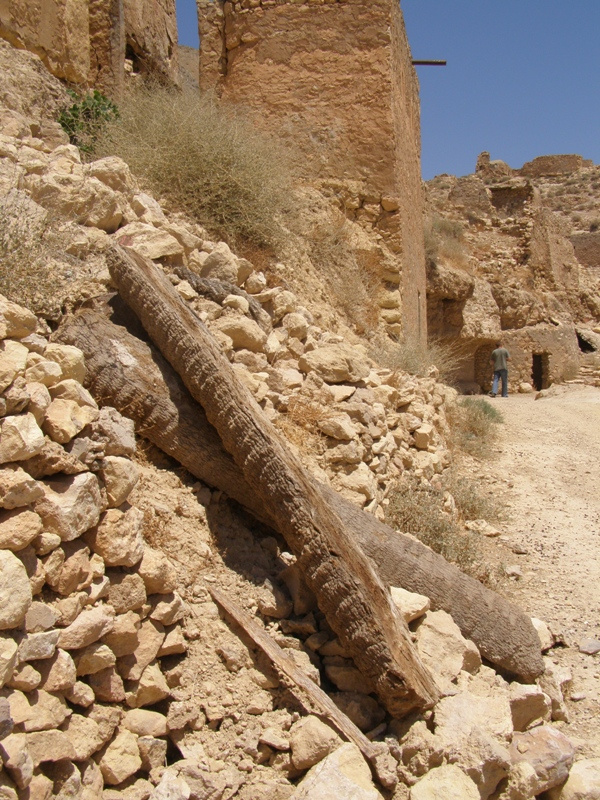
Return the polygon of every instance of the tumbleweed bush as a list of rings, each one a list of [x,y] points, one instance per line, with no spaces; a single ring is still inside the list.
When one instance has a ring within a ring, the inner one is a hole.
[[[477,397],[465,397],[460,399],[448,409],[448,419],[452,432],[452,444],[460,450],[478,458],[484,458],[490,454],[498,436],[499,426],[503,421],[502,414],[491,404],[483,398]]]
[[[278,218],[291,204],[293,193],[293,175],[285,153],[276,143],[259,133],[240,108],[220,104],[213,96],[171,89],[150,82],[131,90],[120,106],[120,116],[106,125],[96,144],[94,156],[119,155],[156,196],[166,199],[173,208],[189,213],[208,229],[234,243],[248,242],[260,246],[276,245],[280,229]]]

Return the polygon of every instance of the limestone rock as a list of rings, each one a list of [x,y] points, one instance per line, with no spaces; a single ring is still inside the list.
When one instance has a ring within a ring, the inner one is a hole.
[[[10,511],[0,512],[0,549],[10,550],[14,552],[19,551],[28,546],[42,530],[42,521],[36,512],[24,509],[15,509]]]
[[[514,730],[520,732],[524,731],[533,724],[542,720],[549,721],[551,714],[551,699],[536,685],[523,685],[515,682],[510,685],[510,701]]]
[[[357,431],[351,419],[347,414],[340,413],[338,414],[330,414],[322,418],[317,421],[317,426],[321,432],[339,441],[349,441],[353,439],[357,436]]]
[[[447,764],[431,770],[410,789],[410,800],[448,800],[480,800],[480,795],[476,785],[463,771],[453,764]]]
[[[118,509],[109,509],[105,513],[96,527],[88,531],[84,538],[91,548],[102,557],[108,566],[124,566],[131,567],[140,562],[144,553],[144,543],[142,535],[144,516],[140,509],[133,507],[124,512]]]
[[[110,582],[110,587],[108,593],[108,601],[119,615],[128,611],[138,609],[142,607],[146,601],[146,593],[143,579],[136,573],[129,574],[119,572],[115,570],[110,570],[108,574]]]
[[[63,444],[67,443],[90,423],[96,419],[99,412],[90,406],[81,406],[73,400],[57,398],[52,401],[46,411],[42,429],[53,441]]]
[[[38,601],[33,601],[25,617],[25,628],[28,634],[47,630],[53,627],[56,622],[58,616],[52,607],[45,603]]]
[[[303,718],[294,724],[290,730],[290,745],[292,753],[292,760],[295,767],[301,770],[308,769],[320,761],[340,744],[340,738],[336,732],[315,716],[310,716]]]
[[[60,634],[59,630],[52,630],[35,633],[26,634],[20,638],[18,656],[20,662],[36,661],[42,659],[48,659],[53,657]]]
[[[344,743],[322,761],[312,768],[298,785],[295,792],[291,795],[290,800],[331,800],[331,798],[344,798],[344,800],[381,800],[381,796],[373,784],[369,767],[356,746],[350,743]]]
[[[105,644],[95,642],[80,650],[75,655],[76,672],[78,676],[89,675],[114,666],[116,662],[116,657],[112,650]]]
[[[98,724],[92,719],[78,714],[74,714],[63,724],[62,729],[70,741],[75,753],[74,760],[79,762],[87,760],[92,754],[97,752],[102,747],[104,743]]]
[[[62,371],[59,364],[34,353],[29,353],[27,367],[25,374],[25,381],[40,383],[47,387],[51,387],[62,379]]]
[[[45,530],[59,535],[63,541],[72,541],[97,523],[102,509],[102,501],[99,484],[96,476],[90,473],[84,473],[77,475],[51,479],[40,483],[44,491],[44,497],[36,502],[35,509],[42,519]]]
[[[103,445],[104,456],[129,456],[136,452],[135,430],[133,421],[123,416],[115,409],[105,405],[100,411],[98,419],[89,426],[89,435],[92,440]],[[88,427],[82,432],[88,435]]]
[[[149,736],[140,736],[137,741],[143,770],[149,772],[153,769],[164,766],[166,762],[167,748],[167,741],[163,739],[159,739]]]
[[[26,789],[29,785],[33,776],[34,763],[27,745],[27,735],[23,733],[11,733],[0,742],[0,756],[12,778],[20,789]]]
[[[129,459],[117,456],[108,456],[102,460],[102,467],[100,471],[100,476],[104,482],[108,500],[108,505],[112,508],[117,507],[126,501],[130,493],[137,483],[139,478],[139,470],[136,464]]]
[[[142,766],[136,736],[129,731],[123,729],[107,747],[102,754],[98,763],[105,781],[110,785],[117,785],[133,775]]]
[[[4,417],[0,422],[0,464],[15,461],[24,461],[39,453],[42,449],[44,444],[44,437],[42,431],[39,427],[33,414],[27,413],[21,415]]]
[[[112,630],[114,623],[114,611],[110,606],[100,605],[87,610],[82,611],[72,624],[60,631],[59,646],[64,650],[80,649],[96,641]]]
[[[35,767],[44,762],[53,762],[66,760],[75,758],[76,754],[75,750],[69,738],[63,731],[57,730],[42,730],[27,734],[27,746]]]
[[[475,645],[464,638],[449,614],[443,611],[429,611],[420,619],[416,633],[416,646],[419,654],[424,663],[439,678],[441,687],[447,687],[449,682],[455,679],[461,671],[476,672],[481,664],[481,658]]]
[[[29,692],[39,687],[41,680],[41,675],[34,667],[27,663],[23,663],[16,667],[7,683],[10,688],[19,690],[23,692]]]
[[[551,712],[552,720],[556,720],[569,721],[568,709],[565,702],[564,695],[570,688],[572,683],[572,674],[568,669],[562,668],[554,664],[550,658],[544,658],[544,672],[538,680],[538,684],[544,693],[550,697],[551,703]]]
[[[0,688],[2,688],[7,682],[11,680],[17,661],[17,654],[18,646],[14,639],[4,634],[0,636]]]
[[[17,377],[24,374],[26,367],[27,358],[29,351],[23,344],[12,340],[0,340],[0,392],[4,392]]]
[[[538,634],[540,641],[542,652],[544,652],[550,649],[554,646],[555,642],[554,638],[549,628],[545,622],[537,618],[531,618],[532,623]]]
[[[138,566],[137,571],[144,581],[148,595],[153,594],[167,594],[173,591],[177,586],[177,575],[174,567],[165,555],[161,552],[150,547],[146,546],[143,555],[142,559]]]
[[[167,716],[154,711],[139,708],[127,711],[123,719],[123,725],[125,728],[138,736],[148,736],[157,737],[166,736],[167,732]]]
[[[51,692],[59,692],[63,693],[69,691],[74,685],[76,681],[76,671],[74,662],[70,655],[66,652],[58,649],[52,657],[43,661],[34,663],[41,677],[41,682],[40,687],[46,691]]]
[[[76,681],[72,688],[65,692],[65,697],[70,703],[86,708],[93,704],[95,697],[94,693],[91,687],[80,681]]]
[[[0,295],[0,338],[22,338],[34,332],[37,326],[37,318],[31,311],[10,301],[2,295]]]
[[[22,730],[29,732],[55,729],[61,725],[72,713],[62,697],[48,693],[43,690],[34,690],[26,695],[17,690],[13,690],[7,697],[10,707],[10,713],[15,725],[22,726]]]
[[[534,768],[537,778],[536,795],[555,787],[564,782],[568,775],[574,760],[575,750],[570,741],[557,729],[548,725],[544,725],[523,733],[515,733],[510,749],[511,758],[515,764],[525,760]]]
[[[134,687],[133,691],[127,695],[126,700],[128,706],[132,708],[139,708],[148,705],[152,705],[169,696],[169,688],[158,664],[150,664],[144,671],[140,679]]]
[[[240,286],[244,283],[251,273],[252,269],[248,262],[235,256],[225,242],[219,242],[205,260],[201,268],[201,276],[214,278]]]
[[[141,624],[137,634],[138,642],[134,652],[120,658],[117,667],[120,675],[127,680],[139,680],[144,670],[156,657],[165,638],[164,627],[150,619],[146,619]]]
[[[173,259],[173,256],[181,260],[185,251],[182,244],[173,236],[166,231],[155,227],[151,224],[139,221],[130,223],[118,230],[117,235],[118,242],[124,246],[130,248],[145,258],[152,260],[157,260],[165,258]]]
[[[98,405],[91,395],[78,380],[67,378],[54,385],[47,391],[52,400],[59,399],[70,400],[76,403],[80,406],[88,406],[93,409],[98,409]]]
[[[0,550],[0,630],[15,628],[21,625],[32,602],[32,592],[28,576],[24,565],[12,552],[5,550]]]
[[[338,657],[328,657],[324,663],[326,675],[335,685],[340,691],[347,692],[354,692],[368,694],[373,692],[374,688],[370,683],[354,665],[350,660]]]
[[[50,342],[45,349],[44,356],[46,359],[57,362],[62,369],[63,380],[72,379],[83,385],[85,377],[86,371],[83,352],[76,347],[69,345],[59,344]]]
[[[96,178],[116,192],[126,193],[135,188],[135,182],[128,166],[122,159],[115,156],[108,156],[94,161],[86,165],[86,172],[92,177]]]
[[[417,593],[410,592],[398,587],[390,587],[390,591],[392,599],[395,604],[407,623],[411,622],[423,616],[430,608],[430,601],[428,597]]]
[[[262,352],[267,340],[267,334],[252,320],[244,316],[223,316],[213,323],[217,330],[226,335],[230,338],[235,349],[246,349],[252,352]]]
[[[134,652],[138,644],[138,632],[140,625],[140,620],[139,615],[132,611],[115,616],[113,629],[101,639],[117,657],[127,655]]]
[[[0,471],[0,506],[8,510],[18,508],[32,504],[43,495],[43,490],[32,477],[17,464],[7,464]]]
[[[550,790],[548,794],[550,800],[600,800],[600,758],[578,760],[570,770],[568,779],[564,785]]]
[[[96,700],[111,703],[119,703],[126,699],[123,681],[114,667],[109,667],[94,673],[90,675],[88,679],[90,685],[93,690]]]
[[[422,424],[413,434],[415,447],[420,450],[427,450],[429,446],[433,444],[434,430],[433,426],[429,424]]]
[[[376,728],[385,718],[385,711],[376,700],[368,695],[354,692],[335,692],[330,694],[331,698],[342,712],[348,716],[361,731],[368,732]]]
[[[334,384],[345,383],[355,383],[367,377],[370,371],[370,367],[366,358],[356,349],[344,343],[325,345],[302,355],[299,360],[299,369],[305,373],[316,372],[325,382]]]

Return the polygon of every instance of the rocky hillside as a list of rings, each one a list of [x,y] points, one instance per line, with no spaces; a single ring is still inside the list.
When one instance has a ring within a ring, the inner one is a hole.
[[[429,215],[428,321],[430,334],[463,344],[465,355],[461,377],[464,387],[473,391],[489,390],[489,353],[501,337],[512,352],[511,381],[514,390],[544,389],[554,381],[576,378],[582,353],[596,351],[600,345],[595,329],[600,321],[598,263],[595,248],[595,218],[600,207],[594,186],[598,169],[579,157],[549,157],[537,159],[516,172],[503,162],[489,161],[489,154],[481,154],[475,174],[463,178],[441,175],[428,183]]]
[[[447,797],[529,800],[549,790],[566,800],[581,781],[594,785],[594,761],[576,760],[576,750],[562,729],[570,680],[540,655],[555,643],[544,626],[410,537],[382,524],[394,482],[403,476],[438,492],[451,458],[448,415],[456,412],[456,391],[439,382],[435,369],[424,379],[381,366],[324,297],[318,298],[319,318],[311,311],[313,284],[273,285],[256,265],[144,192],[124,161],[111,157],[85,163],[47,115],[15,85],[1,117],[0,168],[5,229],[17,236],[18,247],[2,251],[2,281],[30,298],[36,314],[11,298],[0,298],[0,737],[0,792],[5,798],[216,799],[275,800],[328,797],[406,800]],[[340,613],[351,619],[356,597],[359,612],[390,619],[390,651],[402,650],[394,687],[401,695],[418,668],[431,692],[404,716],[391,707],[389,689],[378,682],[380,665],[357,641],[357,630],[339,628]],[[160,338],[144,300],[138,311],[151,338],[141,330],[129,281],[135,270],[143,275],[140,298],[150,284],[175,310],[173,325],[194,335],[218,366],[213,390],[193,385],[193,374],[203,374],[202,346],[196,363],[156,350]],[[279,501],[284,493],[271,464],[280,464],[306,486],[321,533],[333,519],[339,543],[310,563],[294,538],[306,493],[283,520]],[[361,571],[333,609],[327,597],[333,580],[318,567],[345,561],[348,554]],[[248,463],[237,457],[258,426],[278,460]],[[2,50],[34,88],[49,80],[28,56]],[[232,413],[240,435],[228,438],[222,419],[230,388],[243,401]],[[272,483],[281,493],[268,504],[263,487]],[[446,495],[447,514],[458,516],[451,494]],[[212,395],[200,405],[195,390]]]

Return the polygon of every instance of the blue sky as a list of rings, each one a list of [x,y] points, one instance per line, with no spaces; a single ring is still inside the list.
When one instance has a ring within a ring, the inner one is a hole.
[[[477,155],[483,150],[517,168],[538,155],[557,153],[578,153],[600,164],[600,0],[400,0],[414,59],[447,59],[447,67],[417,67],[421,93],[422,163],[424,179],[443,173],[462,175],[474,172]],[[177,0],[180,43],[196,47],[198,43],[194,0]]]

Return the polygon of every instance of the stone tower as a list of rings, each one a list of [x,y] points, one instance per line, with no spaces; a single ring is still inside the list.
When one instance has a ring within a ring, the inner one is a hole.
[[[387,284],[397,284],[402,294],[402,329],[408,334],[426,336],[425,289],[425,261],[423,237],[423,205],[420,166],[420,130],[418,85],[398,0],[198,0],[200,39],[200,87],[215,90],[224,98],[252,109],[259,124],[293,147],[306,180],[345,180],[359,183],[361,199],[355,218],[379,232],[394,255],[395,268],[384,276]]]

